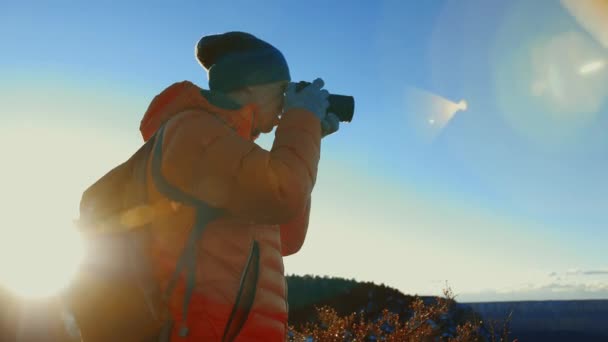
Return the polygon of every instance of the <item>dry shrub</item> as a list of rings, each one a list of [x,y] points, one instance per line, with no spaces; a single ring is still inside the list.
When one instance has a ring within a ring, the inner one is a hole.
[[[495,341],[494,337],[482,336],[482,323],[478,320],[469,320],[451,329],[443,323],[450,309],[455,302],[452,291],[448,288],[444,292],[444,297],[437,297],[435,303],[426,305],[421,298],[416,297],[410,307],[411,316],[406,319],[385,309],[377,319],[367,319],[363,313],[353,313],[347,316],[340,317],[333,308],[326,306],[316,308],[318,318],[317,322],[310,322],[297,329],[291,325],[288,341],[298,342],[303,341],[308,342],[317,341],[328,342],[383,341],[387,342],[424,341],[441,341],[454,342],[485,341],[489,339]],[[505,335],[501,341],[507,341]]]

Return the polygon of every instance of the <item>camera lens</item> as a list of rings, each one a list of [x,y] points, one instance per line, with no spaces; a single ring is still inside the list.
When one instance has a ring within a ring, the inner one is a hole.
[[[354,115],[354,97],[345,95],[331,94],[328,96],[329,106],[326,113],[333,113],[338,117],[341,122],[351,122]],[[312,83],[309,82],[301,81],[296,84],[296,92],[300,91]]]

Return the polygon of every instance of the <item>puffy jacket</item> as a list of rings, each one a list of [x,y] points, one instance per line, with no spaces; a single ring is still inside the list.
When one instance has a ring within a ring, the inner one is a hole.
[[[288,314],[287,293],[282,257],[297,252],[302,245],[307,231],[311,193],[315,183],[320,155],[321,127],[315,115],[305,110],[293,109],[283,115],[277,127],[274,143],[269,152],[253,143],[252,126],[256,108],[253,104],[229,109],[214,104],[215,94],[202,90],[190,82],[184,81],[171,86],[153,99],[142,121],[141,130],[146,141],[163,126],[162,139],[156,139],[157,148],[162,151],[161,173],[168,183],[185,193],[221,210],[222,214],[207,225],[199,241],[194,295],[191,299],[186,323],[190,331],[186,338],[178,338],[178,329],[174,329],[172,341],[216,341],[236,336],[236,341],[285,341]],[[158,203],[159,213],[152,222],[148,251],[157,280],[166,288],[194,221],[196,209],[166,198],[150,180],[146,185],[150,203]],[[168,304],[178,327],[181,323],[185,283],[182,278]],[[253,294],[252,303],[235,305],[243,290]]]

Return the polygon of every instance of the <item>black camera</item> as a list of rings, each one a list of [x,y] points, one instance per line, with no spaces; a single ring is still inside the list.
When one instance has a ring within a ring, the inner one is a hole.
[[[354,114],[354,97],[344,95],[330,94],[328,98],[329,106],[326,112],[329,113],[333,113],[338,117],[341,122],[351,122]],[[303,89],[307,86],[311,84],[310,82],[301,81],[296,84],[296,93]]]

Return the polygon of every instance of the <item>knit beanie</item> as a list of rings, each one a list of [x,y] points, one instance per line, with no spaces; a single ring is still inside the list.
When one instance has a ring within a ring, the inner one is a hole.
[[[283,54],[276,48],[270,44],[248,33],[237,31],[205,36],[200,39],[195,50],[197,60],[208,73],[209,89],[222,92],[228,92],[248,86],[291,80],[289,69]]]

